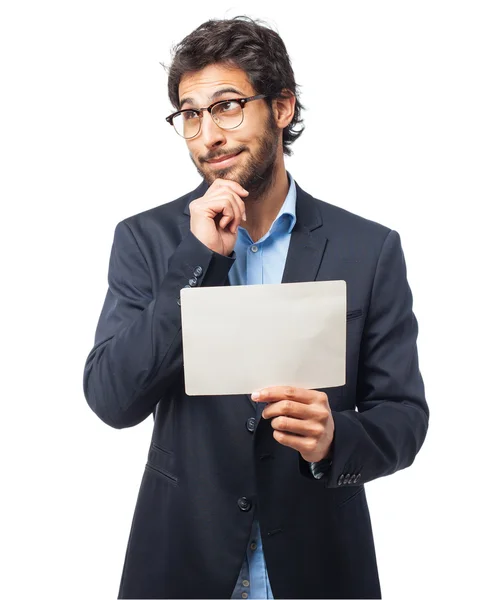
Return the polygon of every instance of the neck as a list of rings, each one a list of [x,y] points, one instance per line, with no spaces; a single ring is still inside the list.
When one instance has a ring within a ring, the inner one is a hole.
[[[256,189],[251,191],[249,196],[245,200],[247,220],[240,225],[247,230],[252,240],[255,242],[265,235],[271,226],[278,214],[285,200],[289,187],[289,181],[285,167],[283,154],[281,154],[275,162],[271,178],[266,187]]]

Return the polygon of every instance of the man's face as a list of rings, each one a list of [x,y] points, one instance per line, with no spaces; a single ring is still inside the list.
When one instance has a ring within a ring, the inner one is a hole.
[[[280,142],[282,131],[276,124],[265,99],[260,99],[244,104],[244,119],[241,125],[235,129],[225,130],[216,125],[207,111],[203,112],[201,130],[194,138],[186,140],[191,158],[201,176],[210,184],[217,178],[227,179],[236,181],[251,193],[263,191],[270,185],[276,160],[282,149]],[[243,70],[215,64],[207,67],[200,71],[183,76],[179,86],[180,109],[206,107],[215,101],[253,96],[257,94]],[[233,155],[222,163],[213,160]]]

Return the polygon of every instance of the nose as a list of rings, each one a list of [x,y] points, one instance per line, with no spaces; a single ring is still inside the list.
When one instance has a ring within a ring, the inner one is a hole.
[[[220,147],[226,143],[225,131],[216,124],[209,112],[205,110],[203,113],[200,135],[202,138],[204,145],[209,149]]]

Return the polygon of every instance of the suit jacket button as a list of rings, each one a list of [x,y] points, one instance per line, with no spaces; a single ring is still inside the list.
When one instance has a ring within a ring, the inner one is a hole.
[[[196,277],[194,277],[188,280],[190,281],[188,282],[191,287],[195,287],[197,285],[197,281],[198,281]]]
[[[246,497],[242,497],[238,499],[238,505],[241,510],[246,512],[250,510],[252,506],[252,505],[251,501],[247,498]]]
[[[198,277],[202,275],[203,271],[202,267],[201,266],[197,266],[194,270],[194,273],[195,277]]]
[[[247,419],[246,423],[246,427],[249,432],[254,432],[255,428],[256,420],[254,417],[251,417]]]
[[[350,480],[351,476],[348,472],[344,478],[343,484],[348,484]]]
[[[355,479],[355,483],[361,478],[361,474],[358,474]]]
[[[177,303],[180,307],[181,305],[181,300],[179,297],[177,300]]]
[[[344,474],[341,474],[338,480],[338,486],[341,486],[343,484],[344,478]]]

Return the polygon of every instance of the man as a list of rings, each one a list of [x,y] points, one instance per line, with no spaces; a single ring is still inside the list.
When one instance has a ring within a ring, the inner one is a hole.
[[[285,170],[284,155],[301,132],[301,107],[288,54],[278,34],[248,18],[206,22],[177,45],[169,73],[169,96],[176,111],[166,119],[185,140],[193,162],[203,179],[198,188],[178,199],[124,220],[116,228],[110,263],[108,292],[85,370],[84,389],[88,404],[103,421],[116,428],[134,426],[154,413],[153,435],[132,525],[119,592],[120,598],[380,598],[380,587],[364,483],[410,466],[425,439],[429,414],[416,355],[417,326],[398,233],[316,199],[304,192]],[[180,297],[182,287],[283,283],[339,279],[347,281],[347,385],[323,390],[271,387],[249,396],[186,396],[184,386]]]

